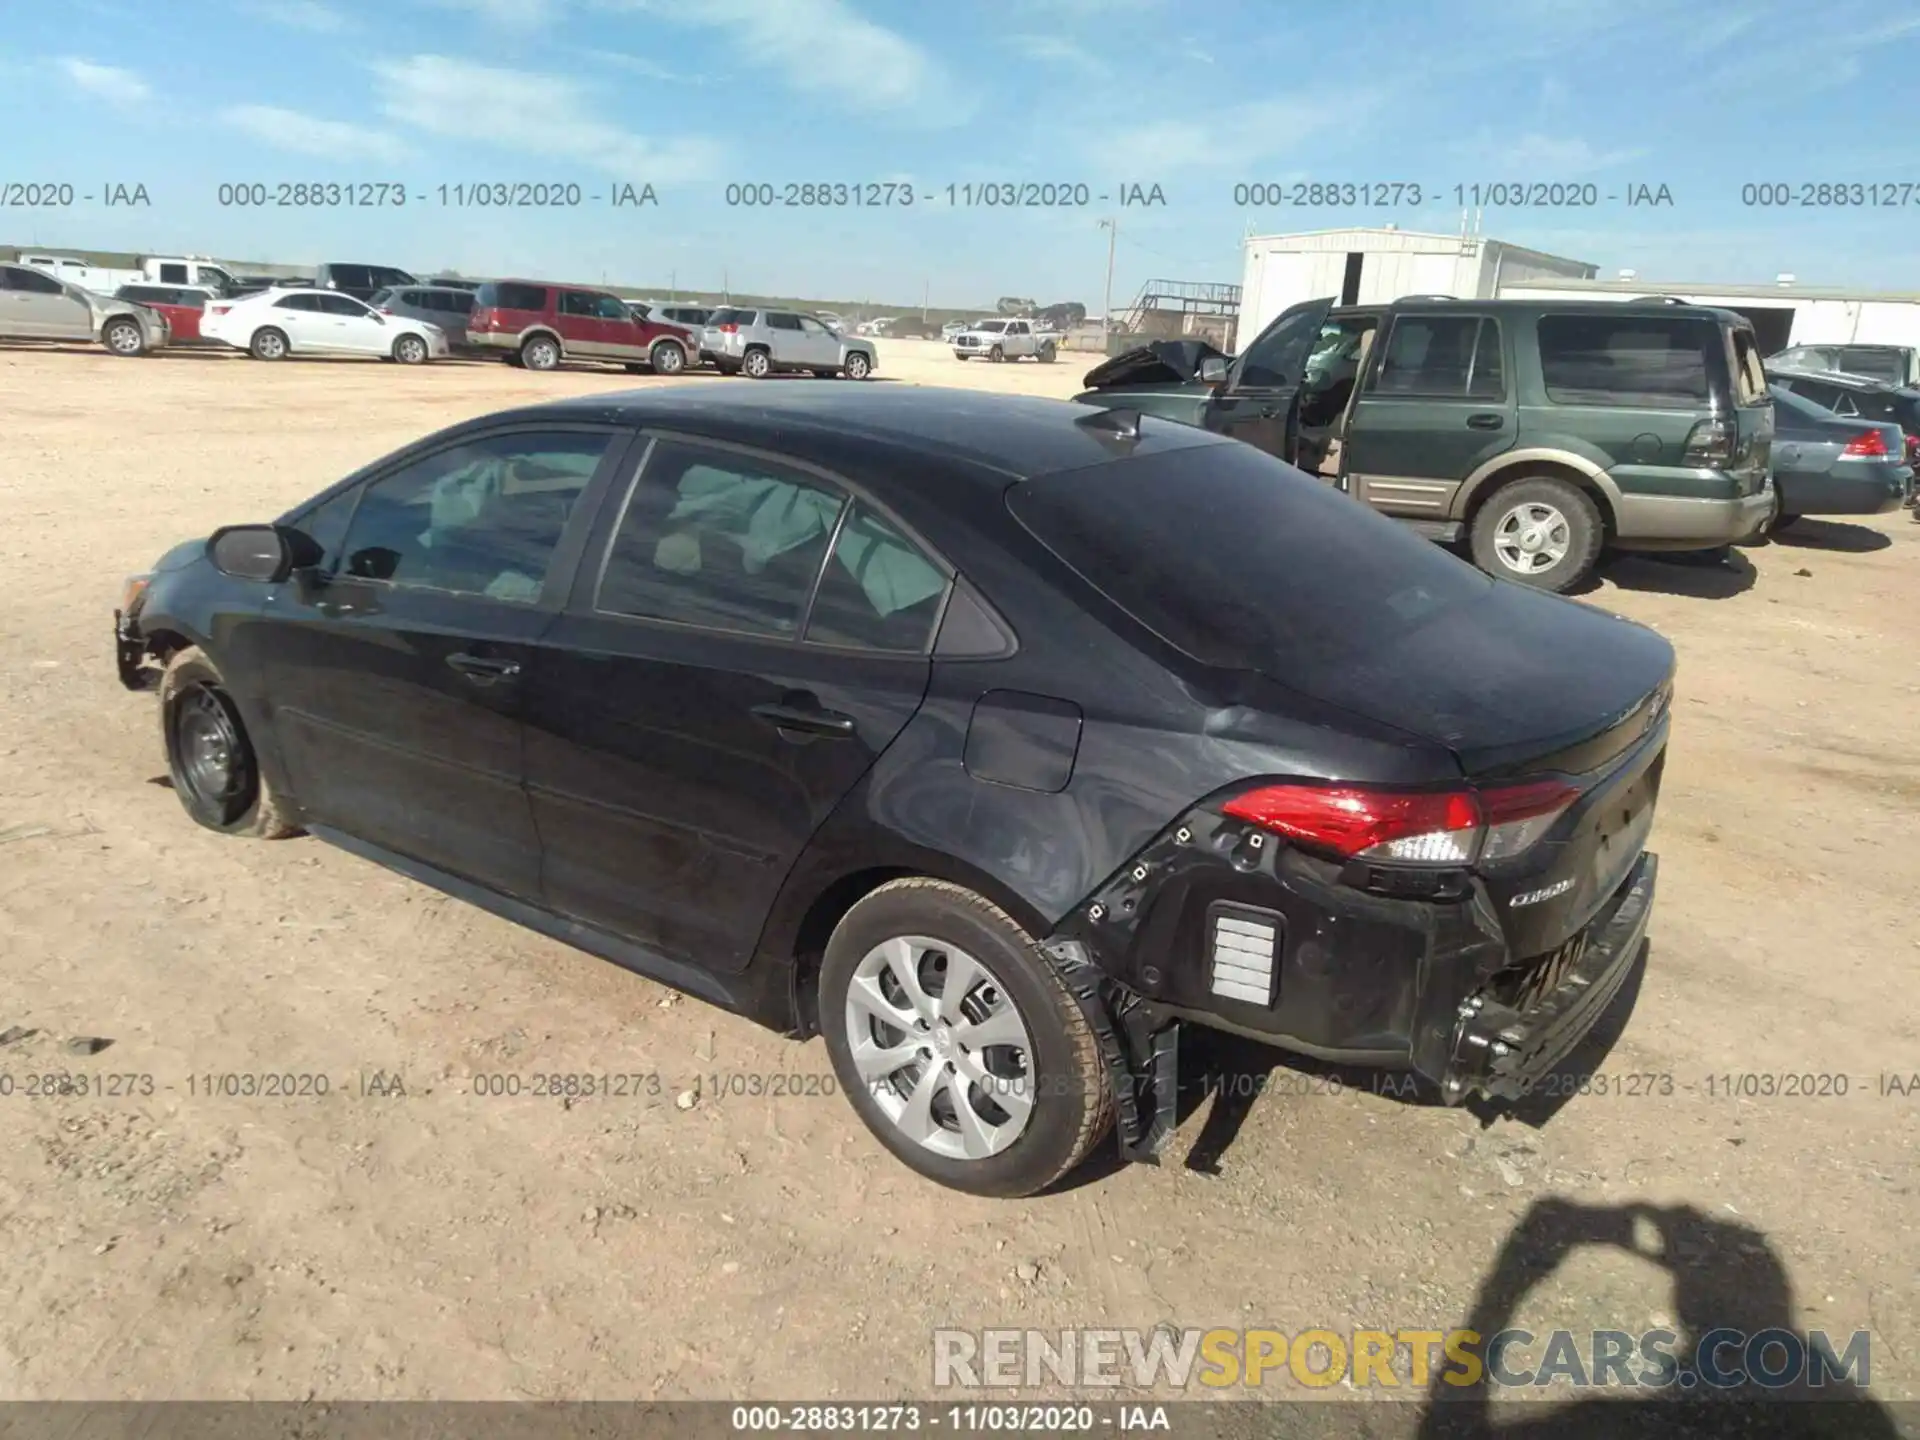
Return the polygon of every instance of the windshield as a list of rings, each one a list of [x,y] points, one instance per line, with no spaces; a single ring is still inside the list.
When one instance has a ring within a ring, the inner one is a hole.
[[[1003,320],[983,320],[976,323],[975,328],[984,331],[1000,333],[1006,329],[1007,322]]]

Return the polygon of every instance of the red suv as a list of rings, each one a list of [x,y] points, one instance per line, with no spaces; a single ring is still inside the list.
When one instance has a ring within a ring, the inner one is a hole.
[[[693,358],[683,329],[635,318],[625,301],[603,290],[520,280],[500,280],[480,285],[467,326],[468,345],[506,352],[504,358],[533,370],[554,370],[564,359],[624,363],[629,370],[648,368],[659,375],[680,375]]]

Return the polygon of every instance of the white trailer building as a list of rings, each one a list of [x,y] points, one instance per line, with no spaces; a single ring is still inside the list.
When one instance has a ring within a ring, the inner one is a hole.
[[[1920,292],[1874,292],[1847,288],[1807,287],[1785,282],[1768,285],[1693,284],[1652,282],[1636,279],[1503,282],[1497,294],[1504,299],[1630,299],[1662,295],[1735,311],[1750,319],[1763,354],[1771,354],[1789,345],[1853,343],[1899,345],[1920,348]]]
[[[1504,292],[1503,287],[1522,281],[1590,280],[1599,272],[1596,265],[1473,235],[1414,232],[1386,226],[1249,237],[1244,243],[1245,265],[1236,338],[1242,346],[1293,303],[1332,295],[1345,304],[1381,304],[1410,295],[1446,295],[1461,298],[1491,298]]]

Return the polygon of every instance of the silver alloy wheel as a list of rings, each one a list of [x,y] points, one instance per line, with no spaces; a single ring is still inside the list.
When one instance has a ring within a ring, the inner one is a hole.
[[[255,335],[252,345],[253,352],[259,359],[274,360],[284,357],[287,350],[287,344],[284,338],[278,331],[267,330]]]
[[[1539,501],[1526,501],[1514,507],[1501,517],[1494,530],[1494,548],[1502,564],[1517,574],[1533,576],[1551,569],[1566,559],[1572,544],[1571,528],[1567,517],[1554,505]]]
[[[137,322],[122,318],[107,322],[103,338],[108,348],[118,355],[130,356],[139,354],[144,347],[144,338]]]
[[[860,380],[866,377],[870,368],[870,362],[864,353],[855,351],[849,353],[845,365],[845,372],[848,377],[855,380]]]
[[[752,350],[743,357],[741,368],[750,378],[765,378],[771,370],[770,359],[766,352],[761,350]]]
[[[548,339],[537,338],[527,343],[522,353],[525,368],[541,371],[556,369],[560,358],[558,346]]]
[[[685,368],[686,356],[679,346],[667,341],[657,342],[650,352],[650,366],[657,374],[668,375],[677,375]]]
[[[395,345],[396,358],[406,364],[423,364],[427,358],[427,348],[425,342],[416,336],[408,335],[399,338]]]
[[[848,986],[844,1020],[851,1058],[874,1104],[907,1138],[948,1159],[979,1160],[1001,1153],[1025,1132],[1034,1110],[1033,1041],[1006,986],[978,959],[946,942],[912,934],[883,941],[861,960]]]

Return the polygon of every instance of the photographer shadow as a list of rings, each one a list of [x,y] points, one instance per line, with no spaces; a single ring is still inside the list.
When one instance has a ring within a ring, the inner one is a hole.
[[[1796,1306],[1786,1267],[1762,1231],[1687,1206],[1587,1205],[1558,1197],[1538,1201],[1510,1233],[1461,1326],[1487,1339],[1512,1325],[1523,1300],[1581,1246],[1611,1246],[1659,1265],[1672,1276],[1676,1315],[1672,1353],[1680,1366],[1673,1383],[1657,1389],[1614,1391],[1562,1404],[1538,1399],[1512,1402],[1497,1419],[1490,1409],[1495,1390],[1484,1373],[1475,1385],[1450,1384],[1442,1371],[1433,1376],[1417,1440],[1615,1440],[1635,1436],[1737,1437],[1741,1440],[1896,1440],[1900,1433],[1890,1412],[1850,1378],[1813,1389],[1803,1377],[1777,1389],[1712,1390],[1688,1363],[1702,1338],[1715,1330],[1736,1330],[1749,1337],[1768,1330],[1793,1330]],[[1723,1361],[1732,1366],[1738,1351],[1727,1351]]]

